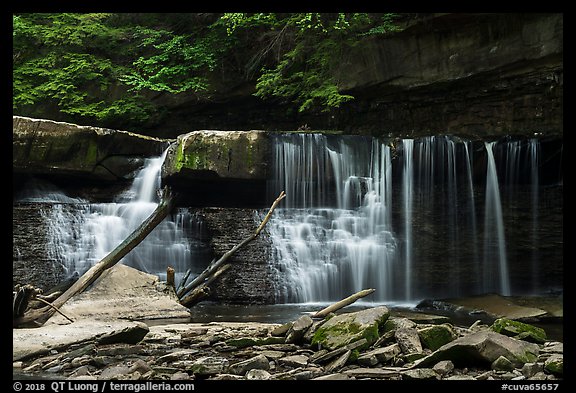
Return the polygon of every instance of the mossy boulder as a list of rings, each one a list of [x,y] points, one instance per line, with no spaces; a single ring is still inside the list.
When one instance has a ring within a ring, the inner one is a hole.
[[[264,131],[224,131],[202,130],[179,135],[176,142],[171,145],[167,154],[162,171],[162,176],[170,178],[178,177],[191,178],[216,178],[262,180],[267,178],[268,157],[270,148],[268,134]]]
[[[312,345],[331,350],[336,349],[363,338],[367,340],[366,344],[361,349],[365,349],[372,345],[379,337],[379,330],[387,320],[390,314],[388,308],[384,306],[377,307],[355,312],[337,315],[327,321],[317,329],[312,339]]]
[[[43,119],[13,116],[13,171],[18,174],[22,173],[34,175],[68,176],[75,179],[80,178],[102,181],[113,181],[130,178],[133,172],[142,165],[142,159],[153,156],[159,156],[165,147],[168,140],[146,136],[126,131],[79,125]]]
[[[448,324],[442,324],[423,328],[418,330],[419,337],[424,347],[428,348],[434,351],[438,349],[444,345],[454,340],[458,337],[452,325]]]
[[[491,325],[491,329],[496,332],[501,334],[531,342],[538,343],[543,343],[547,340],[546,334],[544,329],[525,323],[505,318],[499,318]]]
[[[459,338],[441,347],[431,354],[417,362],[417,367],[426,367],[431,366],[443,360],[451,360],[456,367],[485,366],[489,366],[497,359],[502,356],[509,360],[516,367],[521,367],[526,363],[532,363],[537,361],[539,352],[539,345],[516,339],[488,330],[475,332]]]
[[[559,354],[554,354],[548,358],[545,362],[544,367],[545,370],[553,374],[558,375],[563,375],[563,355]]]

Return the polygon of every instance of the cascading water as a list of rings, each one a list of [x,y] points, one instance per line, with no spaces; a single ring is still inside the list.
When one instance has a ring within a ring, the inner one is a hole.
[[[509,254],[513,253],[516,270],[530,251],[533,280],[537,281],[536,265],[538,238],[542,236],[538,224],[538,149],[536,139],[518,144],[505,141],[478,144],[447,136],[435,136],[402,140],[396,145],[373,138],[311,134],[284,134],[274,136],[274,177],[270,184],[271,196],[284,189],[288,196],[283,208],[276,211],[268,226],[273,251],[272,264],[277,270],[277,302],[327,302],[340,299],[361,289],[377,288],[371,300],[378,302],[412,303],[425,297],[450,297],[494,292],[509,296],[513,292],[510,280]],[[520,204],[516,196],[507,192],[516,188],[527,166],[530,171],[533,250],[508,250],[506,236],[524,228],[514,223],[519,219],[511,208],[504,215],[502,202]],[[499,178],[509,185],[501,200]],[[505,222],[513,223],[513,229],[505,230]],[[392,182],[393,173],[399,181]]]
[[[404,246],[404,255],[406,271],[405,286],[406,290],[405,297],[406,300],[411,300],[413,296],[411,287],[412,283],[412,224],[413,184],[413,157],[414,139],[404,139],[402,143],[404,155],[403,160],[403,191],[404,227],[404,233],[405,237]]]
[[[504,295],[510,295],[510,288],[506,250],[506,243],[504,229],[502,210],[496,165],[493,152],[493,148],[496,142],[485,142],[487,154],[487,165],[485,207],[484,236],[484,274],[485,292],[496,291]],[[494,278],[493,274],[497,270],[498,276]],[[497,261],[497,269],[492,268]],[[494,285],[498,282],[498,286]]]
[[[321,302],[340,299],[342,293],[352,293],[362,289],[377,286],[383,289],[377,297],[383,300],[397,295],[393,292],[395,275],[404,270],[394,266],[394,257],[396,250],[396,241],[390,230],[391,155],[389,146],[363,138],[339,138],[332,140],[326,136],[315,134],[276,136],[274,155],[277,169],[274,187],[286,190],[287,196],[285,207],[276,211],[268,226],[276,257],[275,266],[280,276],[288,278],[279,280],[277,297],[280,302]]]
[[[114,203],[106,203],[90,204],[82,200],[68,200],[66,204],[59,203],[52,205],[51,209],[45,213],[49,224],[48,235],[49,242],[48,249],[53,259],[62,263],[68,276],[76,272],[82,274],[109,253],[139,226],[155,209],[159,201],[157,193],[160,187],[160,171],[166,152],[161,157],[147,159],[143,168],[137,175],[130,189],[117,197]],[[174,217],[165,219],[135,248],[124,257],[121,262],[140,270],[157,275],[162,279],[166,279],[166,267],[171,266],[175,269],[177,282],[191,265],[193,256],[206,254],[202,244],[193,242],[187,234],[194,230],[194,226],[198,224],[198,220],[185,209],[179,209]]]

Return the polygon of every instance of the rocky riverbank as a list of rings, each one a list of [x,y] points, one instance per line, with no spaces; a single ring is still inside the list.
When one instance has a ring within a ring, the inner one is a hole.
[[[455,326],[439,318],[431,319],[432,323],[417,322],[402,316],[395,316],[384,305],[355,312],[344,312],[314,321],[307,313],[287,324],[244,322],[183,323],[149,326],[139,322],[127,322],[132,328],[122,327],[117,334],[106,334],[95,329],[78,328],[82,331],[90,330],[95,333],[61,345],[48,346],[45,351],[15,355],[13,367],[15,379],[24,375],[35,378],[113,380],[413,380],[563,380],[563,343],[549,340],[541,329],[520,322],[501,319],[489,326],[478,322],[469,327]],[[35,329],[14,329],[14,343],[21,341],[18,335],[36,334],[39,343],[49,336],[43,329],[54,331],[56,327],[71,329],[78,321],[68,325],[53,325]],[[109,330],[114,326],[108,321]]]

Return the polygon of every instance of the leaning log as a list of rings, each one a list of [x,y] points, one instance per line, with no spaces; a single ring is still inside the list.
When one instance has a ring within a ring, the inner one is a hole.
[[[169,188],[164,187],[162,191],[160,202],[152,214],[118,246],[101,260],[86,272],[67,290],[53,302],[51,306],[48,306],[38,309],[31,310],[22,316],[13,319],[13,327],[37,327],[41,326],[61,307],[71,298],[75,295],[83,291],[99,277],[106,270],[112,267],[134,248],[168,215],[172,208],[173,202],[172,195]]]
[[[196,303],[202,298],[209,294],[209,290],[208,285],[211,283],[223,273],[222,269],[230,257],[243,247],[255,239],[260,233],[268,222],[273,212],[277,206],[286,195],[283,190],[273,203],[263,220],[255,232],[221,256],[218,260],[214,261],[198,276],[187,285],[179,290],[177,294],[181,304],[188,307]]]
[[[360,291],[325,308],[312,315],[312,318],[324,318],[329,314],[338,310],[353,303],[359,299],[363,297],[367,296],[373,293],[376,289],[367,289]]]

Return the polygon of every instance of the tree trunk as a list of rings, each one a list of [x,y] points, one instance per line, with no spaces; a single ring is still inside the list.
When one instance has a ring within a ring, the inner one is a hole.
[[[24,315],[13,320],[13,327],[21,326],[36,327],[41,326],[55,313],[55,308],[58,309],[71,298],[75,295],[83,291],[99,277],[106,270],[112,267],[141,242],[168,214],[172,208],[172,196],[170,190],[165,186],[162,191],[162,195],[161,200],[153,213],[131,234],[118,246],[106,256],[86,272],[67,290],[52,303],[53,307],[48,306],[40,309],[30,311]]]
[[[312,318],[323,318],[329,314],[355,302],[357,300],[368,295],[372,294],[376,289],[365,289],[354,294],[336,303],[335,303],[328,307],[312,315]]]

